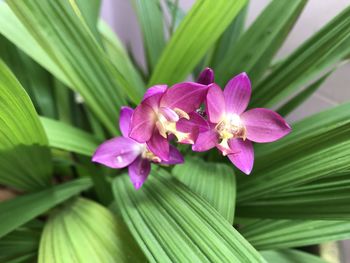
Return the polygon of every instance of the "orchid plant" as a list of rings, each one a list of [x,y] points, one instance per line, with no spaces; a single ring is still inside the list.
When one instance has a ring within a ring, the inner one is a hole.
[[[350,238],[350,178],[349,102],[292,123],[288,115],[312,95],[337,68],[347,63],[350,52],[350,7],[346,8],[287,56],[281,59],[276,55],[308,1],[304,0],[272,0],[249,27],[245,27],[248,0],[197,0],[187,13],[176,0],[129,0],[138,20],[142,35],[145,64],[101,17],[99,0],[6,0],[0,3],[0,262],[38,263],[177,262],[214,262],[325,263],[327,259],[323,243]],[[315,256],[305,250],[312,244],[319,252]]]

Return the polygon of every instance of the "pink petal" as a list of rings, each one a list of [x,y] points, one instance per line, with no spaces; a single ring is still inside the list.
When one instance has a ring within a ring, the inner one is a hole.
[[[148,89],[147,90],[143,97],[143,100],[147,99],[147,98],[156,94],[161,94],[165,92],[167,88],[167,85],[156,85],[154,86],[153,86]]]
[[[229,145],[231,149],[235,153],[227,155],[231,162],[240,170],[246,174],[250,174],[252,170],[254,161],[254,151],[252,142],[248,140],[236,139],[233,139],[229,140]]]
[[[188,120],[183,118],[179,120],[176,124],[176,129],[181,132],[188,133],[193,133],[204,132],[208,130],[209,129],[209,125],[207,121],[201,116],[197,113],[195,112],[191,112],[193,113],[189,113],[189,115],[190,119]]]
[[[169,160],[167,161],[163,161],[160,163],[165,164],[166,164],[170,165],[183,163],[184,161],[184,159],[180,152],[174,146],[170,145]]]
[[[200,133],[199,134],[195,143],[192,147],[192,150],[197,152],[201,152],[209,150],[214,147],[215,147],[218,141],[218,136],[214,129],[210,129],[210,130]]]
[[[207,67],[201,72],[198,78],[197,83],[203,84],[204,85],[208,85],[213,83],[214,81],[214,71],[210,68]]]
[[[247,131],[247,138],[252,141],[262,143],[275,141],[283,137],[288,134],[291,130],[291,128],[285,120],[277,113],[271,110],[262,108],[255,108],[243,113],[241,116],[241,119],[245,126]]]
[[[132,115],[134,111],[132,108],[125,106],[123,106],[120,112],[119,125],[121,132],[124,137],[128,137],[129,133],[130,124],[132,116]]]
[[[179,119],[179,117],[176,112],[171,109],[167,107],[160,107],[159,109],[159,113],[161,113],[168,121],[177,122]]]
[[[182,82],[184,83],[179,83],[167,89],[162,98],[160,104],[163,107],[168,107],[173,109],[178,108],[188,113],[193,111],[197,109],[201,104],[204,100],[207,92],[208,86],[192,82]]]
[[[251,95],[251,86],[250,81],[246,73],[241,73],[230,80],[225,87],[224,92],[225,99],[226,103],[226,112],[231,113],[240,114],[245,111],[249,103]]]
[[[149,141],[147,143],[149,150],[162,160],[164,161],[168,161],[169,159],[169,150],[170,152],[169,145],[170,147],[168,140],[159,134],[158,130],[156,129],[155,129],[153,134]]]
[[[208,117],[211,123],[219,123],[225,114],[225,100],[224,95],[220,87],[214,83],[209,86],[208,92],[206,100],[206,104]]]
[[[139,106],[136,107],[132,116],[130,128],[129,137],[141,143],[148,141],[151,137],[155,126],[156,118],[156,114],[150,106],[145,103],[142,102]]]
[[[117,137],[112,139],[105,142],[98,147],[92,158],[92,161],[99,163],[112,168],[122,168],[127,166],[135,160],[141,153],[141,148],[140,144],[129,138],[121,137]]]
[[[144,159],[140,156],[129,166],[128,171],[130,179],[133,184],[135,189],[138,190],[143,184],[146,180],[150,172],[150,168],[151,168],[150,162],[146,159]]]

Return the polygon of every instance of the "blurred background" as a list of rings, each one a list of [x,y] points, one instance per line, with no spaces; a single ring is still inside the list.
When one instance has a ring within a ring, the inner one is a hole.
[[[334,1],[309,0],[304,10],[292,31],[276,57],[277,60],[284,57],[297,47],[324,25],[343,9],[350,4],[350,0],[332,0]],[[323,84],[319,90],[314,94],[301,106],[295,111],[286,118],[292,122],[320,111],[334,106],[350,100],[350,64],[348,63],[339,67]],[[142,44],[142,38],[136,16],[129,0],[103,0],[101,14],[104,20],[113,27],[126,46],[132,50],[140,64],[144,64],[144,54]],[[350,262],[350,240],[336,243],[328,243],[321,246],[321,254],[330,262],[342,262],[346,263]],[[250,0],[247,19],[245,27],[249,26],[270,1],[268,0]],[[190,9],[195,0],[179,0],[180,6],[186,11]]]

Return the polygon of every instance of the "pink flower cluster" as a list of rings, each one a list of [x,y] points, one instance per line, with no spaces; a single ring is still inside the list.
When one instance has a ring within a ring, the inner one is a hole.
[[[210,68],[206,68],[200,75],[197,82],[185,82],[176,84],[169,88],[165,85],[156,85],[147,90],[140,104],[134,110],[128,107],[122,107],[120,115],[120,126],[122,137],[117,137],[107,141],[100,145],[93,156],[92,160],[112,168],[121,168],[128,167],[129,176],[135,188],[139,189],[147,178],[150,172],[151,163],[166,164],[166,165],[182,163],[184,160],[180,153],[170,142],[176,137],[178,143],[191,144],[193,151],[202,152],[215,147],[235,165],[238,169],[247,174],[251,173],[254,161],[253,142],[263,143],[275,141],[290,133],[291,128],[281,116],[272,110],[261,108],[246,110],[251,96],[251,86],[250,81],[246,73],[242,73],[229,80],[223,91],[214,81],[214,73]]]

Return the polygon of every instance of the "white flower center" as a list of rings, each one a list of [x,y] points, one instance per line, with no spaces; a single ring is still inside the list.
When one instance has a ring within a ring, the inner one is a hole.
[[[142,153],[141,155],[143,159],[146,159],[152,162],[159,163],[161,162],[161,159],[149,150],[147,146],[145,145],[147,144],[143,144],[142,149]]]
[[[221,140],[220,144],[224,150],[223,149],[223,154],[225,155],[229,153],[230,149],[229,145],[228,144],[228,140],[235,138],[242,138],[244,141],[246,138],[246,129],[239,115],[235,114],[229,114],[224,117],[215,127],[215,128],[218,133]]]

